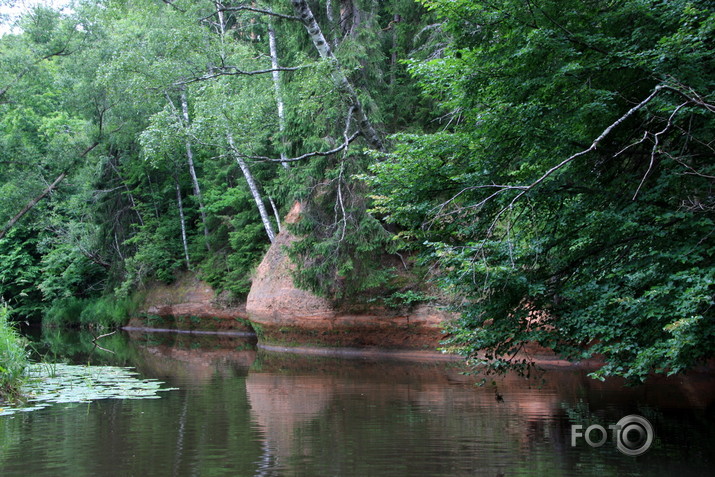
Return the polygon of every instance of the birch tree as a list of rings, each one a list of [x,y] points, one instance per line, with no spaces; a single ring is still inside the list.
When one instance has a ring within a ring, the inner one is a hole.
[[[268,214],[260,192],[251,172],[243,156],[236,145],[232,133],[228,130],[226,137],[231,153],[239,166],[247,183],[254,200],[267,235],[271,243],[275,240],[275,236],[269,214]]]
[[[208,240],[209,234],[204,203],[199,183],[194,164],[194,157],[190,137],[187,133],[185,142],[186,148],[186,153],[190,176],[192,181],[193,191],[197,199],[201,216],[204,234],[206,241],[206,246],[210,251],[210,246]],[[190,129],[190,122],[187,98],[185,88],[181,89],[180,97],[184,126],[187,131]]]
[[[333,52],[330,44],[326,39],[306,0],[291,0],[294,9],[304,26],[315,48],[321,57],[331,64],[331,75],[334,82],[347,97],[350,105],[358,119],[358,126],[369,145],[375,150],[384,151],[384,146],[380,136],[369,119],[365,110],[358,97],[356,90],[345,74]]]
[[[276,34],[271,21],[268,24],[268,30],[269,45],[272,69],[272,77],[274,86],[277,110],[278,122],[278,129],[280,137],[281,145],[280,157],[282,166],[288,170],[289,164],[285,161],[286,157],[285,148],[285,114],[281,80],[279,68],[280,68],[276,43]]]
[[[179,214],[180,225],[181,231],[181,237],[184,254],[185,262],[187,269],[191,269],[191,262],[188,247],[187,235],[186,230],[186,222],[184,212],[182,196],[178,178],[174,174],[174,182],[176,193],[177,207]]]

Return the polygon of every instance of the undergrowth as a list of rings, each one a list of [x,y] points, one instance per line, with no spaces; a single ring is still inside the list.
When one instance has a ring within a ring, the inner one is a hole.
[[[25,340],[17,331],[14,326],[9,320],[9,312],[6,306],[0,304],[0,400],[6,400],[11,401],[19,398],[19,387],[22,383],[25,375],[25,370],[29,363]]]
[[[130,298],[119,298],[111,296],[96,298],[81,298],[71,297],[56,301],[50,308],[45,311],[43,319],[43,326],[51,328],[79,328],[112,329],[124,326],[137,308],[137,300]]]

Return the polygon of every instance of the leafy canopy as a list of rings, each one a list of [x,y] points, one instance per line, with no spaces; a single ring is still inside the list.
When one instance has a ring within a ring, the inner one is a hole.
[[[572,360],[601,355],[606,363],[595,374],[643,379],[652,371],[680,372],[715,353],[714,276],[715,167],[712,140],[715,123],[715,53],[712,39],[715,17],[711,2],[675,1],[515,1],[429,0],[422,2],[439,16],[453,39],[442,58],[409,63],[425,93],[440,103],[446,128],[433,134],[395,135],[396,147],[384,162],[373,166],[378,212],[402,228],[401,233],[425,258],[441,264],[443,286],[463,298],[457,308],[463,313],[447,344],[477,361],[484,360],[495,369],[529,366],[530,362],[514,355],[530,342],[549,347]]]

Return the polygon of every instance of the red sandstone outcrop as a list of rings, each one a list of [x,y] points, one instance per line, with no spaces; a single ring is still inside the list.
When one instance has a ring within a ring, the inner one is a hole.
[[[279,323],[291,317],[290,324],[298,324],[297,319],[301,326],[309,326],[331,320],[336,315],[328,301],[308,291],[297,288],[294,284],[291,274],[295,267],[288,256],[285,249],[296,239],[285,227],[278,235],[261,262],[255,273],[250,291],[247,298],[246,309],[250,319],[262,323]],[[299,220],[301,206],[297,201],[285,219],[285,224],[292,224]]]
[[[184,329],[231,330],[252,331],[249,325],[245,323],[247,316],[245,304],[229,305],[219,297],[209,284],[198,279],[193,273],[182,274],[173,284],[153,283],[147,287],[146,295],[139,310],[139,316],[155,316],[168,320],[168,326]],[[130,320],[129,327],[140,327],[149,326],[143,319],[138,317]]]
[[[362,314],[342,313],[334,309],[328,301],[310,292],[296,287],[291,276],[295,267],[285,250],[296,238],[284,227],[268,251],[255,273],[247,300],[246,310],[251,321],[260,325],[265,340],[273,342],[361,347],[370,346],[389,348],[435,349],[442,338],[441,325],[450,315],[434,307],[426,305],[419,306],[408,314],[399,314],[377,307],[373,312]],[[294,223],[300,219],[301,207],[297,201],[285,219],[286,224]]]

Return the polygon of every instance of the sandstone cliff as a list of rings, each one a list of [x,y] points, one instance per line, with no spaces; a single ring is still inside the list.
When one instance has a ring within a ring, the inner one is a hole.
[[[421,305],[407,314],[400,314],[380,308],[368,314],[346,314],[334,309],[328,301],[308,291],[297,288],[294,284],[291,273],[295,267],[285,250],[296,238],[284,227],[268,251],[255,273],[247,300],[246,309],[249,319],[259,328],[262,342],[288,344],[313,344],[335,346],[425,349],[436,349],[442,337],[441,324],[452,316],[431,306]],[[286,218],[285,223],[290,224],[300,220],[301,206],[296,202]]]
[[[252,327],[248,324],[245,304],[231,305],[219,297],[209,284],[200,280],[192,273],[184,273],[175,282],[169,285],[157,282],[152,283],[147,286],[143,303],[139,310],[138,316],[130,320],[129,327],[172,328],[187,330],[233,331],[252,332]]]

